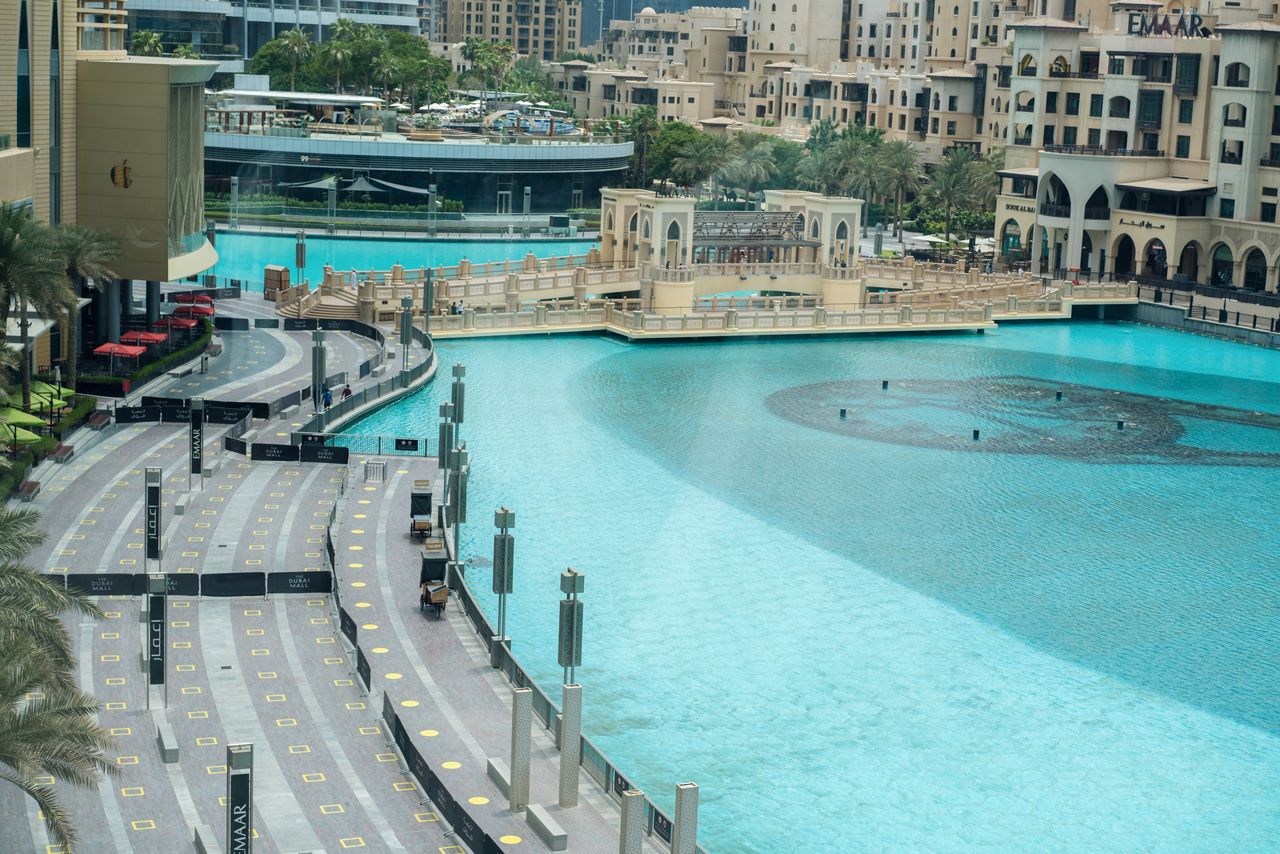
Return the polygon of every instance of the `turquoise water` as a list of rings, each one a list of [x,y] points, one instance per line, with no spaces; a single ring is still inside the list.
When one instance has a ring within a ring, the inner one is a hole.
[[[504,503],[517,511],[516,591],[508,606],[516,654],[546,687],[559,685],[555,651],[557,576],[568,565],[586,573],[583,686],[586,731],[638,786],[669,807],[676,782],[701,783],[700,839],[714,852],[972,851],[1273,851],[1280,847],[1280,490],[1280,352],[1131,325],[1004,325],[985,335],[632,345],[591,337],[442,342],[443,378],[454,360],[468,367],[467,441],[475,461],[463,555],[491,556],[490,509]],[[352,430],[435,434],[437,402],[449,385],[437,383]],[[474,567],[489,611],[487,568]]]
[[[308,236],[306,276],[314,284],[321,281],[324,266],[328,265],[340,270],[388,269],[398,262],[409,268],[455,264],[464,257],[474,262],[480,262],[521,259],[530,250],[541,258],[556,255],[581,254],[598,245],[595,241],[574,240],[482,239],[475,240],[363,238]],[[264,267],[269,264],[289,266],[291,278],[296,281],[297,271],[294,267],[296,239],[290,234],[268,234],[241,232],[219,232],[215,238],[220,260],[209,274],[246,281],[250,290],[261,291]]]

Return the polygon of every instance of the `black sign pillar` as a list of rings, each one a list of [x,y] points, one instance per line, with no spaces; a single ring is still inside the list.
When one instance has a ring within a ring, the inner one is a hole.
[[[145,558],[157,562],[157,571],[162,555],[161,532],[161,500],[162,468],[148,466],[145,470]]]
[[[325,369],[324,331],[318,328],[313,331],[312,364],[312,381],[311,385],[313,406],[316,412],[324,411],[323,395],[325,390]]]
[[[167,581],[164,574],[152,574],[147,576],[148,586],[148,636],[147,653],[149,678],[148,683],[148,708],[167,708],[167,688],[165,655],[166,639],[166,603]]]
[[[226,756],[227,776],[226,814],[227,826],[227,838],[226,851],[230,854],[252,854],[253,838],[252,793],[253,744],[235,744],[227,746]]]
[[[204,400],[194,397],[190,402],[189,410],[190,426],[189,436],[190,454],[189,483],[187,489],[191,489],[191,477],[198,475],[201,486],[203,482],[203,438],[204,412]]]
[[[400,334],[402,349],[402,374],[409,371],[410,348],[412,333],[412,316],[413,300],[411,296],[401,298]]]

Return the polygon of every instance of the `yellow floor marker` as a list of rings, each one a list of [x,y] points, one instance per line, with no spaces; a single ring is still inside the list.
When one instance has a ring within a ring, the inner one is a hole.
[[[441,767],[450,770],[454,770],[462,767],[461,763],[456,761],[447,761],[442,763]]]
[[[422,729],[419,734],[424,737],[435,737],[439,735],[438,731],[431,729]]]

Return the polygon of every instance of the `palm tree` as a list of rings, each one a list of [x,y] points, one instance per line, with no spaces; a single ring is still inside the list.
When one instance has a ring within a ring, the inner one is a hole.
[[[61,254],[73,297],[81,295],[86,287],[97,288],[97,282],[116,277],[111,265],[119,256],[119,245],[117,239],[101,230],[85,226],[67,225],[59,227],[57,234]],[[79,314],[76,299],[68,301],[66,321],[66,384],[74,389],[78,371],[78,347]]]
[[[385,54],[388,42],[385,30],[379,26],[371,24],[359,26],[355,36],[354,45],[356,49],[357,69],[361,75],[363,83],[362,94],[369,95],[371,91],[371,80],[375,73],[375,64],[378,57]]]
[[[383,86],[383,98],[389,98],[392,90],[392,82],[400,77],[402,73],[400,65],[395,56],[385,51],[377,54],[373,61],[373,73],[381,82]]]
[[[342,90],[341,75],[343,66],[350,61],[354,53],[354,48],[349,41],[335,38],[327,42],[324,49],[326,56],[333,65],[335,72],[335,93],[340,95]]]
[[[897,237],[901,238],[902,209],[908,195],[915,192],[923,185],[924,177],[918,152],[910,142],[905,140],[892,140],[882,145],[880,158],[885,178],[886,189],[893,193],[894,201],[894,232]]]
[[[183,59],[196,60],[201,59],[201,54],[190,44],[182,44],[174,48],[171,55],[175,58]]]
[[[720,178],[728,185],[741,188],[749,193],[760,188],[777,172],[772,146],[767,144],[759,144],[754,142],[744,149],[739,144],[740,151],[721,169]],[[750,136],[762,136],[757,133]]]
[[[947,151],[942,161],[931,172],[926,192],[930,205],[943,208],[945,221],[944,233],[946,240],[950,242],[952,217],[954,210],[970,207],[974,197],[974,172],[975,156],[969,148],[953,148]]]
[[[856,137],[851,137],[841,141],[836,150],[843,162],[841,170],[847,190],[864,199],[869,207],[884,192],[886,185],[885,177],[880,160],[880,144],[867,142]],[[862,236],[866,238],[866,233],[869,216],[869,208],[862,218]]]
[[[330,30],[330,40],[351,42],[356,40],[360,27],[355,21],[349,18],[338,18],[334,23]]]
[[[300,28],[295,28],[286,31],[279,37],[285,53],[289,57],[291,65],[290,72],[290,91],[296,91],[296,74],[299,64],[304,61],[311,55],[313,46],[310,33]]]
[[[702,184],[718,175],[728,161],[730,154],[727,141],[703,134],[687,141],[679,150],[672,163],[672,171],[680,177],[685,186],[692,188],[696,187],[700,196]],[[713,185],[713,199],[716,193]]]
[[[1000,189],[1000,180],[999,171],[1004,168],[1004,147],[996,146],[984,157],[976,158],[973,164],[974,205],[981,210],[994,209]]]
[[[162,39],[159,32],[148,30],[138,30],[133,34],[130,44],[130,51],[135,55],[153,57],[163,56],[164,50]]]
[[[29,208],[12,205],[0,205],[0,328],[5,328],[12,313],[17,313],[21,341],[20,366],[24,407],[30,405],[31,363],[30,352],[30,319],[27,313],[28,306],[45,318],[59,317],[65,309],[70,294],[61,265],[57,245],[49,228],[36,220]]]
[[[811,150],[801,161],[797,171],[797,178],[802,187],[809,188],[829,196],[839,195],[843,186],[843,182],[840,172],[840,161],[836,152],[830,147]]]
[[[50,577],[18,562],[44,539],[34,512],[0,508],[0,778],[13,784],[38,803],[51,838],[66,851],[73,850],[79,836],[54,787],[38,782],[42,775],[85,788],[95,787],[101,776],[118,773],[109,756],[114,744],[107,731],[97,724],[98,702],[77,689],[72,645],[61,615],[68,611],[96,619],[102,613],[82,594],[52,581]]]
[[[645,187],[647,183],[647,152],[659,130],[656,108],[649,106],[637,108],[626,120],[630,139],[633,143],[633,166],[632,170],[633,184],[638,187]]]

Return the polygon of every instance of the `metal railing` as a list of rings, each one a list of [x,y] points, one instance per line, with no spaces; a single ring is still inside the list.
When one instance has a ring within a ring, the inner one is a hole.
[[[1043,146],[1043,150],[1048,153],[1100,156],[1164,158],[1165,154],[1164,150],[1155,150],[1116,148],[1106,148],[1101,146],[1048,144]]]

